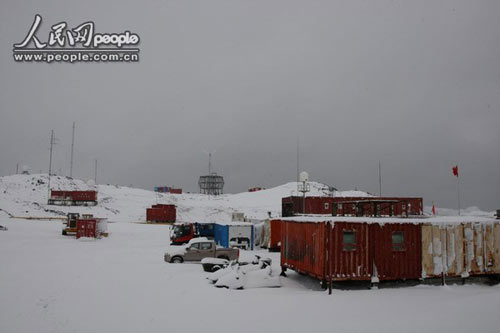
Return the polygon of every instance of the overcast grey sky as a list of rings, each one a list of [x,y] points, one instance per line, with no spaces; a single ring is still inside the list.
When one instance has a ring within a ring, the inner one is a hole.
[[[202,151],[215,150],[215,170],[226,178],[225,192],[238,192],[254,186],[270,187],[296,179],[296,140],[300,135],[301,169],[309,171],[312,179],[344,189],[356,188],[378,193],[378,160],[382,161],[383,195],[423,196],[425,204],[456,208],[456,181],[451,172],[452,165],[459,163],[463,205],[492,210],[500,207],[500,1],[486,1],[293,1],[289,0],[109,1],[3,1],[0,6],[0,175],[14,174],[16,163],[30,165],[32,172],[47,171],[50,129],[54,129],[59,142],[55,149],[54,169],[69,174],[72,121],[77,121],[74,177],[92,179],[94,158],[100,159],[98,182],[150,188],[156,185],[172,185],[196,192],[198,176],[207,172],[207,157]],[[65,20],[71,28],[92,19],[98,32],[136,32],[141,38],[139,63],[120,64],[104,63],[14,63],[11,46],[24,38],[37,13],[44,17],[38,36],[47,42],[50,26]]]

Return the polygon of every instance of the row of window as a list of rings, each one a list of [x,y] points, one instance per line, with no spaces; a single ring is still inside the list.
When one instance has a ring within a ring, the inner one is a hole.
[[[343,251],[356,251],[356,232],[353,230],[343,230]],[[393,251],[404,251],[405,247],[404,232],[402,231],[393,231],[392,234],[392,243]]]

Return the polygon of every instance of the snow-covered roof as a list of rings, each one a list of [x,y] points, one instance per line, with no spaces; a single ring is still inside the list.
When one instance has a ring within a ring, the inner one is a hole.
[[[447,224],[470,223],[500,223],[500,221],[492,217],[491,218],[482,216],[438,216],[426,217],[428,216],[403,218],[401,217],[360,217],[342,216],[320,215],[303,215],[299,216],[279,218],[280,220],[302,222],[345,222],[368,223],[377,223],[381,224],[394,223],[404,223],[419,224],[423,223],[436,224]]]

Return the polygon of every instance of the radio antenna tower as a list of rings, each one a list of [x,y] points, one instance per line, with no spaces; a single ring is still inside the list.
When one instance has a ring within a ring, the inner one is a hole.
[[[212,155],[215,151],[211,152],[205,152],[209,155],[208,174],[206,175],[200,176],[198,184],[200,188],[200,193],[211,195],[219,195],[223,193],[224,180],[222,176],[216,174],[216,172],[212,172],[212,163],[211,161]]]
[[[72,137],[71,152],[70,169],[70,178],[72,178],[73,166],[74,150],[75,132],[75,122],[73,122],[72,133]]]

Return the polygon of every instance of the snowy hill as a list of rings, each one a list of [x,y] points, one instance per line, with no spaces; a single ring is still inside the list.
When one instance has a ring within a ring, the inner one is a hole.
[[[145,221],[146,208],[156,203],[173,204],[177,205],[177,219],[181,221],[230,222],[232,212],[243,212],[248,218],[263,219],[267,217],[269,212],[275,217],[281,214],[281,197],[296,195],[297,183],[293,182],[265,190],[254,192],[245,192],[237,194],[226,194],[219,196],[209,196],[197,193],[171,194],[161,194],[146,190],[112,185],[97,185],[98,195],[98,205],[94,207],[71,207],[47,205],[48,193],[47,183],[48,179],[47,174],[35,174],[31,175],[15,175],[0,177],[0,214],[22,217],[40,217],[61,216],[69,212],[89,213],[99,217],[107,217],[110,221],[123,222],[134,222]],[[89,186],[84,181],[61,176],[51,176],[51,189],[56,190],[88,190]],[[311,191],[307,195],[312,196],[325,195],[325,185],[317,182],[310,182]],[[369,194],[359,191],[336,191],[335,196],[369,196]]]

